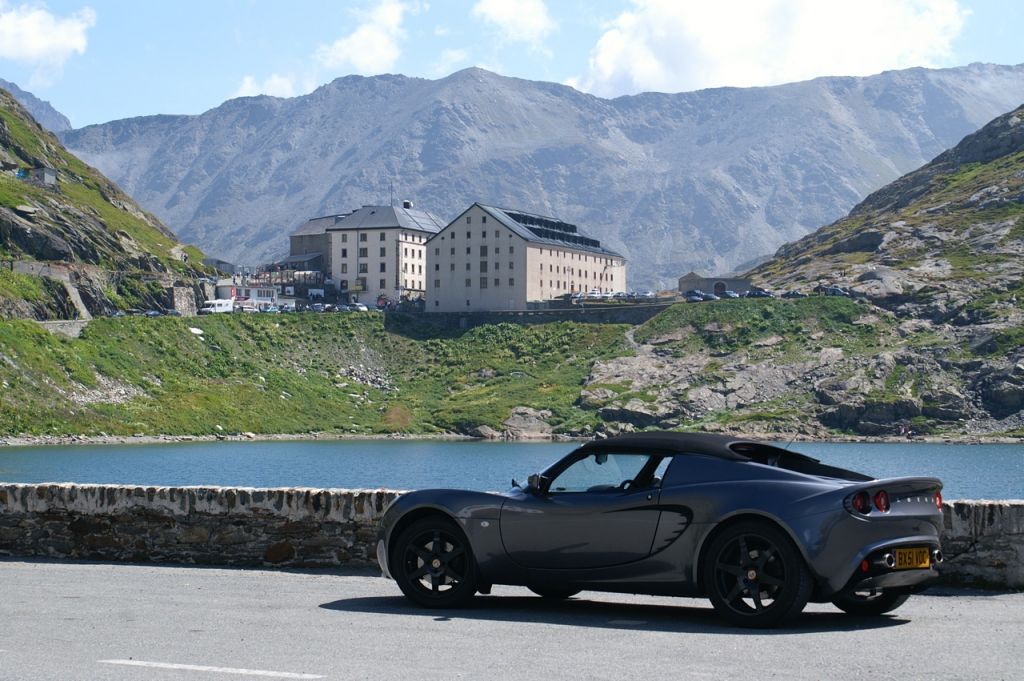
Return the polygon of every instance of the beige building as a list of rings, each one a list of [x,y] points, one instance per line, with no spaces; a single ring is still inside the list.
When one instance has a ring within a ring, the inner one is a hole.
[[[402,206],[365,206],[346,215],[331,215],[311,219],[290,236],[290,254],[286,261],[294,263],[305,262],[313,263],[327,276],[325,284],[333,284],[342,296],[351,300],[372,301],[383,295],[393,299],[424,297],[427,274],[426,241],[445,226],[437,217],[427,212],[413,208],[412,202],[404,201]]]
[[[525,310],[529,302],[549,300],[563,295],[590,291],[613,292],[625,290],[625,260],[621,255],[601,247],[600,242],[579,233],[576,226],[553,218],[475,203],[427,242],[429,275],[427,279],[426,310],[443,312],[462,311]]]

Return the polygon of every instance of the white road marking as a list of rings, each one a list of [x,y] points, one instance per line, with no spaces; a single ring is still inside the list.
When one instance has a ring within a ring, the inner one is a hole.
[[[165,669],[184,670],[264,677],[287,679],[320,679],[325,677],[320,675],[262,670],[195,665],[171,663],[153,662],[137,660],[98,660],[99,663],[107,664]]]

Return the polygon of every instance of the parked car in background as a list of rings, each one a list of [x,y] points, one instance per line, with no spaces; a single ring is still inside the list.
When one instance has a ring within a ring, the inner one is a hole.
[[[309,310],[313,312],[320,313],[325,311],[325,306],[321,303],[314,303],[309,306]]]
[[[824,291],[824,295],[828,296],[832,296],[851,297],[852,293],[848,290],[838,286],[827,286]]]
[[[648,290],[643,292],[639,294],[639,297],[643,299],[654,299],[657,295],[652,291]]]
[[[704,301],[715,301],[721,299],[718,295],[708,292],[702,292],[701,295]]]
[[[781,298],[793,299],[804,298],[808,295],[806,294],[794,289],[795,290],[788,290],[782,294]]]
[[[758,288],[752,288],[746,292],[745,291],[744,297],[749,298],[773,298],[774,294],[764,289]]]
[[[720,297],[724,299],[736,299],[740,298],[740,294],[735,291],[731,290],[724,290]]]
[[[158,310],[149,310],[144,313],[144,316],[151,318],[159,317],[164,316],[163,312]]]
[[[369,311],[367,306],[362,303],[357,301],[349,304],[349,310],[355,312],[365,312]]]
[[[413,491],[399,497],[385,510],[379,529],[376,557],[383,571],[413,603],[429,608],[464,607],[477,592],[490,593],[493,584],[521,585],[548,599],[566,599],[584,590],[675,596],[707,596],[720,616],[736,626],[773,627],[799,614],[807,602],[830,602],[847,613],[866,617],[892,611],[937,578],[943,521],[941,481],[932,477],[871,478],[774,445],[732,435],[656,432],[627,435],[585,443],[541,472],[503,494],[443,489]]]

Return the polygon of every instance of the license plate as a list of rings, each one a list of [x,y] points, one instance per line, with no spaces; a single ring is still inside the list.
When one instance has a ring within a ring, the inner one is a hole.
[[[930,549],[926,548],[904,548],[895,550],[895,569],[899,570],[904,569],[921,569],[930,567]]]

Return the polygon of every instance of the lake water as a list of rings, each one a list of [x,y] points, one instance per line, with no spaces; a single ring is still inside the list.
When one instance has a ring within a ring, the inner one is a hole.
[[[406,489],[452,487],[482,490],[504,490],[514,476],[521,481],[573,449],[576,443],[541,443],[415,440],[201,442],[137,445],[85,445],[0,448],[0,482],[65,482],[133,484],[151,486],[213,485],[259,487],[314,487]],[[792,449],[835,465],[879,477],[922,475],[942,478],[945,499],[1024,499],[1024,444],[983,445],[906,443],[795,443]]]

